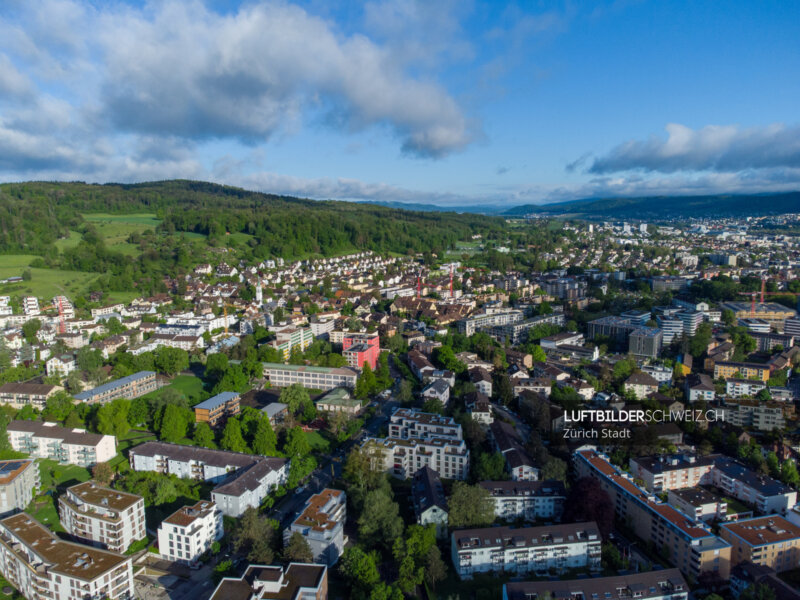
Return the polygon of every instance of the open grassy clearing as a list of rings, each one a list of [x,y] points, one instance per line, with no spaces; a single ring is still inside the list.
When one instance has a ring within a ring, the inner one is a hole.
[[[99,213],[81,215],[87,222],[92,223],[103,238],[107,246],[112,247],[118,244],[125,243],[131,234],[154,228],[161,222],[154,214],[145,213],[141,214],[122,215]]]
[[[170,390],[176,391],[182,396],[187,399],[188,404],[192,406],[209,397],[209,393],[205,390],[203,381],[198,377],[191,375],[178,375],[166,386],[143,396],[145,398],[155,398],[159,397]]]
[[[98,273],[88,273],[56,269],[48,269],[30,268],[32,279],[28,281],[0,285],[0,294],[15,295],[32,295],[40,298],[49,299],[58,294],[64,294],[70,297],[75,297],[85,292],[87,286],[98,277]],[[6,266],[5,255],[0,260],[0,279],[16,276],[21,276],[24,266]]]
[[[79,243],[82,237],[81,233],[76,231],[70,230],[69,237],[60,239],[55,242],[56,248],[61,252],[65,251],[64,250],[76,247]]]

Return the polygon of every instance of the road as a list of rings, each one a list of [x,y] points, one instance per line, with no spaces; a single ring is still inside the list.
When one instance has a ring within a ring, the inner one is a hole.
[[[319,492],[330,485],[333,480],[341,477],[343,467],[348,453],[356,445],[361,443],[365,437],[374,437],[388,421],[391,414],[399,404],[391,396],[387,401],[381,402],[375,415],[367,422],[358,435],[339,446],[337,450],[331,453],[318,456],[319,467],[307,478],[302,492],[294,491],[281,499],[270,512],[269,516],[279,522],[283,528],[287,527],[302,508],[310,496]]]

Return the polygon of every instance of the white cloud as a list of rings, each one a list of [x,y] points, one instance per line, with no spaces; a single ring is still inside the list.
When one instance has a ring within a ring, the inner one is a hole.
[[[735,125],[721,126],[710,125],[697,130],[678,124],[667,124],[667,138],[653,137],[644,141],[631,140],[621,144],[605,155],[596,158],[589,169],[590,173],[601,174],[636,170],[650,172],[672,173],[683,171],[735,172],[752,169],[785,168],[800,168],[800,126],[787,126],[783,124],[774,124],[763,127],[741,128]]]

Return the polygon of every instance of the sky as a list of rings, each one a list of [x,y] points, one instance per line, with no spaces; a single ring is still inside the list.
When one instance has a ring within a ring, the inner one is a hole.
[[[601,197],[766,192],[800,190],[800,1],[656,1],[480,2],[476,0],[272,1],[197,0],[153,2],[110,0],[3,0],[0,4],[0,181],[73,180],[92,182],[136,182],[180,178],[212,181],[260,191],[323,199],[389,201],[461,206],[515,205]]]

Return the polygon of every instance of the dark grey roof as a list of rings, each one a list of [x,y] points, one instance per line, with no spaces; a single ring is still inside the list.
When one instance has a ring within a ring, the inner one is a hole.
[[[585,600],[610,600],[631,599],[633,590],[643,593],[640,597],[644,600],[653,597],[659,598],[671,592],[688,593],[688,587],[679,570],[674,568],[655,571],[650,571],[617,576],[564,581],[515,582],[506,584],[504,597],[508,600],[533,600],[539,597],[548,597],[554,600],[572,600],[579,597]]]
[[[423,512],[432,506],[437,506],[447,512],[447,503],[440,477],[436,471],[426,466],[417,471],[414,475],[412,486],[412,495],[414,504],[415,512],[418,517]]]

